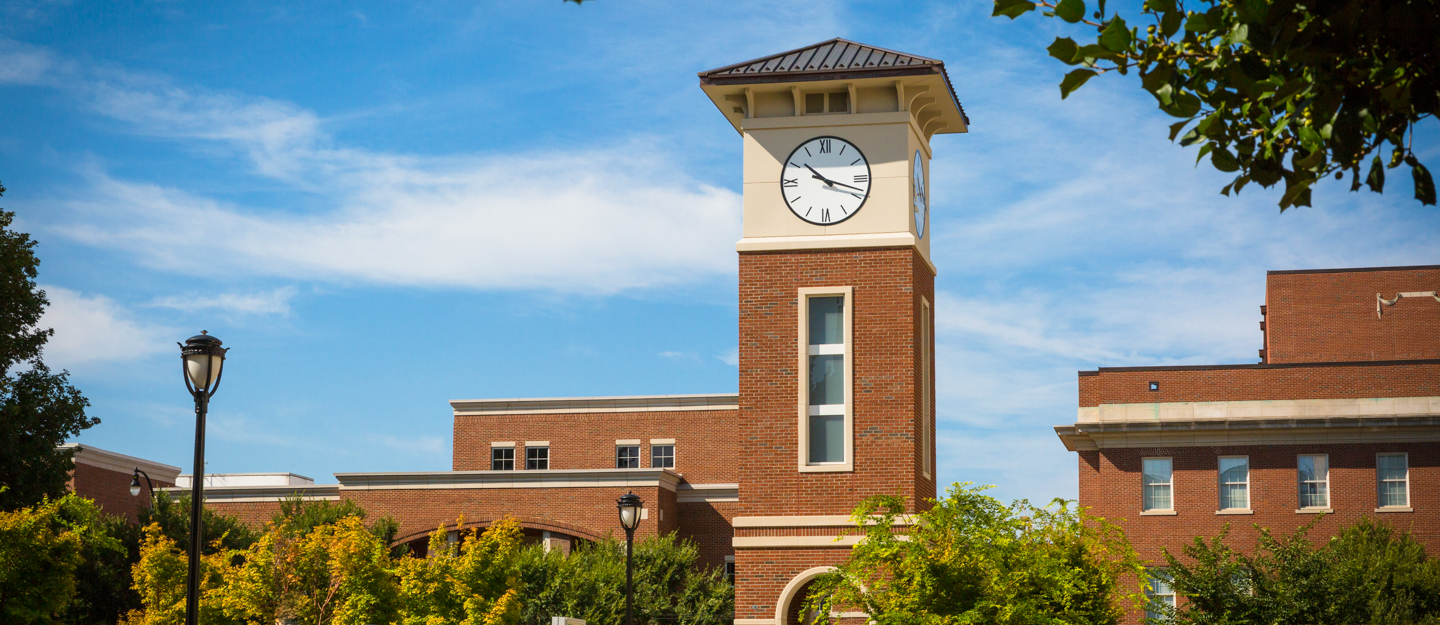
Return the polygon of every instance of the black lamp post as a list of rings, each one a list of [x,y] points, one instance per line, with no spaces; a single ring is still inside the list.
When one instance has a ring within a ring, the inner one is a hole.
[[[201,550],[203,545],[202,524],[205,423],[209,398],[217,391],[227,350],[221,347],[221,341],[202,330],[202,334],[189,338],[181,347],[185,383],[195,402],[196,422],[191,502],[189,566],[187,580],[186,625],[198,625],[198,600]],[[134,482],[132,489],[139,485]]]
[[[153,501],[153,484],[147,473],[136,466],[132,475],[132,480],[129,487],[129,491],[132,496],[138,496],[140,489],[140,478],[143,474],[146,482],[147,490],[150,494]]]
[[[617,505],[621,524],[626,533],[626,625],[633,625],[633,535],[640,522],[643,503],[639,496],[630,492],[618,498]]]

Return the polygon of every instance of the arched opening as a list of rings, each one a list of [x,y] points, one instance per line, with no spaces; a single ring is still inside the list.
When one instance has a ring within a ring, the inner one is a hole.
[[[544,546],[546,550],[558,550],[566,554],[582,543],[596,541],[597,537],[592,533],[579,528],[563,526],[552,523],[521,520],[522,544],[526,546],[538,544]],[[392,546],[407,546],[410,554],[419,557],[425,557],[429,551],[429,541],[433,529],[398,537]],[[482,531],[491,524],[491,520],[467,523],[462,526],[448,528],[448,542],[457,547],[473,529]]]
[[[811,625],[814,621],[814,615],[805,613],[804,605],[808,598],[815,579],[825,573],[835,570],[834,567],[824,566],[810,569],[801,573],[791,580],[782,591],[777,602],[775,619],[776,625]]]

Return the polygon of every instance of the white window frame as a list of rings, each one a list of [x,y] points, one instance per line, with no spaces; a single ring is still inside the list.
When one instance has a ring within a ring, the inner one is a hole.
[[[515,462],[516,450],[513,444],[509,446],[492,445],[491,449],[492,453],[490,470],[494,471],[515,471]],[[497,469],[495,466],[497,461],[504,461],[510,463],[510,469]],[[495,455],[497,451],[508,451],[510,456],[508,459],[496,458]]]
[[[1310,512],[1327,511],[1332,509],[1333,498],[1331,490],[1330,475],[1331,466],[1328,454],[1296,454],[1296,471],[1296,488],[1298,511]],[[1303,503],[1301,488],[1305,482],[1301,481],[1299,471],[1299,457],[1321,457],[1325,458],[1326,471],[1324,480],[1326,501],[1324,506],[1305,506]]]
[[[933,410],[934,402],[934,391],[932,377],[933,346],[934,344],[932,328],[933,318],[933,309],[929,301],[921,296],[921,315],[920,350],[921,364],[920,372],[921,384],[921,414],[922,475],[929,480],[934,474],[933,432],[934,420]]]
[[[1165,582],[1169,591],[1168,593],[1158,593],[1154,591],[1153,583],[1145,592],[1147,602],[1145,610],[1147,619],[1162,620],[1167,616],[1151,610],[1151,606],[1157,603],[1164,603],[1171,609],[1175,608],[1178,595],[1174,592],[1173,579],[1169,574],[1167,567],[1149,567],[1152,579],[1163,576],[1167,578]],[[1173,463],[1172,465],[1172,485],[1173,483]],[[1172,487],[1172,498],[1173,496],[1173,485]]]
[[[1408,452],[1382,452],[1376,454],[1376,484],[1377,510],[1402,510],[1407,511],[1411,510],[1411,503],[1410,492]],[[1380,505],[1380,499],[1381,489],[1383,481],[1380,474],[1379,465],[1379,460],[1381,456],[1399,456],[1404,459],[1405,473],[1404,484],[1405,482],[1405,503],[1401,505]]]
[[[657,443],[652,441],[650,446],[651,468],[675,468],[677,464],[676,451],[676,446],[675,442]],[[657,447],[670,447],[670,452],[669,456],[670,462],[670,466],[666,467],[657,467],[655,464],[655,451]]]
[[[1217,473],[1217,509],[1222,512],[1243,511],[1251,510],[1251,497],[1250,468],[1248,455],[1228,455],[1217,457],[1216,463]],[[1246,478],[1243,483],[1245,494],[1246,506],[1242,508],[1230,508],[1224,507],[1224,500],[1223,496],[1224,488],[1227,484],[1224,480],[1223,473],[1220,469],[1220,461],[1227,459],[1238,459],[1245,460]],[[1172,506],[1173,504],[1173,463],[1172,465]]]
[[[525,447],[525,470],[550,470],[550,447],[548,444],[542,445],[532,445],[527,443]],[[545,450],[545,468],[541,469],[531,469],[530,464],[531,460],[530,455],[530,450],[541,450]]]
[[[643,464],[641,453],[642,446],[636,441],[634,442],[617,442],[614,453],[614,464],[616,469],[621,469],[620,464],[620,448],[635,448],[635,465],[633,468],[641,468]],[[622,467],[625,468],[630,468],[632,467]]]
[[[1142,515],[1147,514],[1171,514],[1175,513],[1176,493],[1174,474],[1174,462],[1173,457],[1142,457],[1140,470],[1141,484],[1141,505]],[[1144,474],[1144,462],[1147,460],[1167,460],[1170,464],[1170,474],[1169,481],[1166,485],[1170,488],[1169,495],[1170,508],[1145,508],[1146,504]]]
[[[854,470],[853,403],[853,288],[849,286],[834,287],[810,287],[798,289],[798,374],[797,378],[798,400],[798,471],[803,472],[850,472]],[[844,343],[841,347],[843,354],[844,386],[843,425],[845,462],[809,464],[809,377],[810,373],[809,360],[810,353],[809,336],[809,300],[814,297],[838,297],[842,297]]]

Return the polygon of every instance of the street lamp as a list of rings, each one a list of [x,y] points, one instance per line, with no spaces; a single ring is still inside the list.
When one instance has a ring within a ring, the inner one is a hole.
[[[143,474],[146,482],[147,488],[153,500],[153,484],[147,473],[136,467],[132,476],[132,480],[129,487],[129,491],[132,496],[138,496],[140,489],[140,478]]]
[[[202,522],[205,421],[209,400],[218,389],[227,349],[221,347],[223,342],[202,330],[201,334],[190,338],[181,347],[183,368],[185,383],[195,402],[196,422],[191,502],[189,566],[187,580],[186,625],[198,625],[198,613],[200,558],[203,543]],[[139,485],[133,481],[132,489]]]
[[[626,533],[626,625],[633,625],[633,535],[640,522],[643,503],[639,496],[630,492],[618,498],[617,505],[621,524]]]

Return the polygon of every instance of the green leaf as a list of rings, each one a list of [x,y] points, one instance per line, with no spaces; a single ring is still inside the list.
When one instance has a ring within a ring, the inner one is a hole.
[[[1085,5],[1083,0],[1060,0],[1056,6],[1055,10],[1055,14],[1067,22],[1072,23],[1076,23],[1083,19],[1085,11]]]
[[[1175,0],[1145,0],[1142,6],[1142,10],[1147,12],[1160,13],[1170,12],[1176,10]]]
[[[1142,86],[1148,91],[1154,93],[1163,86],[1167,84],[1174,73],[1174,66],[1167,63],[1158,64],[1142,75]]]
[[[1087,69],[1077,69],[1067,74],[1060,85],[1061,94],[1063,99],[1067,98],[1070,93],[1077,89],[1097,74],[1095,71]]]
[[[1106,25],[1099,38],[1100,45],[1113,52],[1118,53],[1127,50],[1132,40],[1131,34],[1122,18],[1116,16]]]
[[[1046,49],[1051,56],[1056,58],[1067,64],[1074,64],[1078,62],[1077,57],[1079,48],[1073,40],[1067,37],[1063,38],[1058,38]]]
[[[1202,138],[1201,132],[1197,124],[1197,127],[1191,130],[1181,137],[1179,144],[1183,147],[1187,147],[1201,140]]]
[[[1185,30],[1196,33],[1208,33],[1211,29],[1205,18],[1205,14],[1197,13],[1189,17],[1185,24]]]
[[[1240,164],[1230,152],[1221,146],[1211,151],[1211,160],[1213,165],[1219,170],[1223,172],[1234,172],[1239,170]]]
[[[1436,187],[1430,173],[1414,156],[1406,157],[1406,162],[1412,166],[1412,175],[1414,182],[1414,197],[1425,205],[1436,205]]]
[[[1248,39],[1248,25],[1243,23],[1237,23],[1232,29],[1228,37],[1229,43],[1233,45],[1246,43]]]
[[[1385,173],[1382,161],[1377,156],[1373,157],[1371,168],[1366,180],[1366,185],[1370,188],[1372,192],[1383,193],[1383,188],[1385,180]]]
[[[1176,137],[1185,126],[1190,123],[1190,120],[1184,120],[1171,125],[1170,128],[1170,141],[1175,141]]]
[[[1179,11],[1173,10],[1165,13],[1160,22],[1160,29],[1163,36],[1169,38],[1179,31],[1184,21],[1184,15]]]
[[[1304,181],[1287,181],[1287,187],[1279,203],[1282,212],[1288,208],[1294,206],[1310,206],[1310,191],[1309,187],[1312,181],[1306,180]]]
[[[1235,180],[1233,184],[1235,185],[1233,190],[1237,195],[1246,184],[1251,180],[1250,176],[1240,176]]]
[[[1013,19],[1017,18],[1027,12],[1035,10],[1036,3],[1026,0],[995,0],[992,17],[1004,15]]]
[[[1320,150],[1323,144],[1323,140],[1319,133],[1310,125],[1299,126],[1298,137],[1307,148],[1313,150]]]
[[[1167,113],[1175,117],[1189,118],[1194,116],[1199,110],[1202,104],[1200,100],[1197,96],[1182,91],[1171,96],[1172,103],[1168,104],[1162,104],[1161,108]]]
[[[1202,160],[1204,156],[1210,152],[1214,147],[1215,144],[1211,142],[1206,142],[1200,149],[1197,155],[1196,162],[1196,166]]]
[[[1078,51],[1078,58],[1094,61],[1096,59],[1115,60],[1119,57],[1108,49],[1098,44],[1088,44],[1090,45],[1081,46]]]

